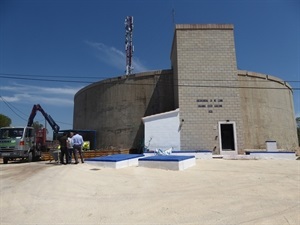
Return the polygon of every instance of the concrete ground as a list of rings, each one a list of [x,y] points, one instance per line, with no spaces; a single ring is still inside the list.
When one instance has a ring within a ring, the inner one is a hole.
[[[58,165],[44,161],[31,163],[10,163],[6,165],[0,164],[0,225],[42,224],[61,225],[66,224],[71,225],[84,224],[93,225],[97,224],[110,225],[114,224],[119,225],[151,225],[172,225],[177,224],[190,225],[239,224],[248,225],[252,224],[267,225],[300,225],[300,160],[226,160],[222,159],[204,160],[198,159],[195,166],[183,171],[171,171],[138,167],[132,167],[120,169],[101,168],[91,164]]]

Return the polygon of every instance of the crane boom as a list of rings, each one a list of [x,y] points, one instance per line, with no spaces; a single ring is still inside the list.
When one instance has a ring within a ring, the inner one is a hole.
[[[48,122],[55,133],[59,133],[57,132],[61,129],[60,128],[49,114],[47,114],[39,104],[37,104],[33,106],[32,111],[29,117],[28,121],[27,126],[31,127],[33,125],[33,121],[36,115],[37,111],[40,111],[46,120]]]

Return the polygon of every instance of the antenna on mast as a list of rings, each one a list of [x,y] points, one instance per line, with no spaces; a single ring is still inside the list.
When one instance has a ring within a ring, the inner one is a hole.
[[[125,42],[126,60],[126,75],[132,74],[131,73],[133,69],[132,62],[132,58],[134,50],[133,42],[132,40],[133,24],[133,17],[131,16],[127,16],[125,19]]]

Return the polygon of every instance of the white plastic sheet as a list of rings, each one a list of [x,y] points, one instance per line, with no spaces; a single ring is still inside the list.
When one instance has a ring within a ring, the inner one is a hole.
[[[156,155],[171,155],[172,151],[173,148],[169,148],[167,149],[163,150],[165,149],[157,149],[154,151]]]

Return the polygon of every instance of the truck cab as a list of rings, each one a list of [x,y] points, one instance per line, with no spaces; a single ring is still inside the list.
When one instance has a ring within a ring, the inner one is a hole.
[[[25,158],[29,162],[37,160],[41,157],[41,152],[37,145],[36,147],[35,136],[35,132],[33,127],[4,127],[0,128],[0,155],[3,159],[3,164],[7,164],[9,160],[13,160],[20,159],[24,160]]]

